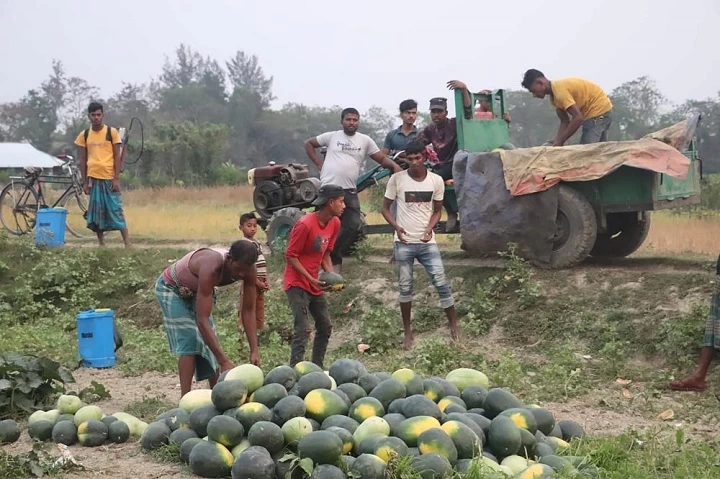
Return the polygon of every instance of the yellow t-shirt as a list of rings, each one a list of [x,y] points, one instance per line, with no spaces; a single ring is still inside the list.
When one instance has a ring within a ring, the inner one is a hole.
[[[552,81],[551,84],[552,93],[551,102],[554,107],[565,111],[573,105],[577,105],[585,119],[589,119],[597,117],[611,110],[613,106],[610,99],[599,85],[590,81],[579,78],[571,77]]]
[[[91,178],[100,179],[114,179],[114,168],[113,145],[121,143],[118,131],[114,128],[111,129],[111,133],[112,143],[106,139],[107,132],[106,128],[111,128],[107,125],[99,131],[95,131],[90,127],[87,143],[88,156],[87,165],[87,176]],[[82,148],[86,147],[83,130],[78,136],[74,143]]]

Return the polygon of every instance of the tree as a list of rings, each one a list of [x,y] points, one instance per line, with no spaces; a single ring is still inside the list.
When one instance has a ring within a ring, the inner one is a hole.
[[[667,101],[663,94],[658,90],[655,81],[645,75],[634,80],[624,83],[612,91],[610,95],[613,105],[613,122],[609,133],[610,137],[616,140],[630,140],[637,139],[659,128],[659,123],[661,115],[661,108]]]
[[[0,122],[3,130],[3,134],[9,141],[28,142],[41,151],[49,152],[52,148],[52,137],[58,125],[57,115],[52,100],[37,90],[30,90],[19,102],[2,105],[0,109]]]
[[[235,56],[226,64],[229,74],[230,81],[234,88],[251,92],[259,97],[259,103],[264,110],[269,107],[271,102],[275,99],[272,93],[273,76],[267,77],[258,63],[258,58],[254,55],[248,55],[242,51],[238,51]]]

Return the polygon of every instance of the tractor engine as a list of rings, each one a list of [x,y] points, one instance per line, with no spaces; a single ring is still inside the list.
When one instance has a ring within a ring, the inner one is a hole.
[[[254,186],[253,201],[255,209],[263,221],[269,219],[275,211],[284,207],[293,206],[301,209],[309,206],[316,197],[321,183],[318,178],[311,177],[307,165],[297,164],[277,165],[270,161],[269,166],[259,167],[248,171],[248,181],[250,185]]]

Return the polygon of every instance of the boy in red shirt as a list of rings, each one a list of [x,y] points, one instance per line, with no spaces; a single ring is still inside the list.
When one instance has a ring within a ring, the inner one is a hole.
[[[342,187],[328,183],[320,188],[317,199],[312,204],[317,207],[316,212],[304,216],[293,228],[285,255],[284,289],[294,318],[294,331],[291,346],[290,367],[303,360],[310,331],[308,313],[312,316],[315,322],[315,334],[311,361],[324,369],[323,362],[332,328],[325,297],[323,293],[327,286],[319,280],[320,267],[327,272],[333,272],[330,254],[334,247],[340,230],[340,218],[345,208],[344,197],[345,193]]]

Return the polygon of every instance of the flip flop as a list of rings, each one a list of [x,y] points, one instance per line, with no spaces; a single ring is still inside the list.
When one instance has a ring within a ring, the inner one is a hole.
[[[703,388],[692,386],[687,386],[685,380],[680,380],[670,383],[668,386],[669,389],[674,391],[691,392],[704,392],[706,389],[706,387],[701,387]]]

